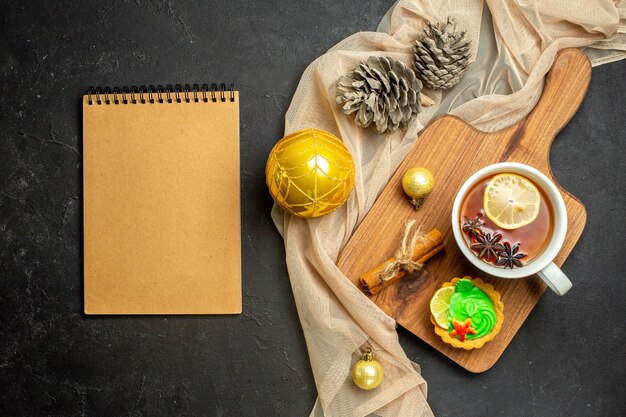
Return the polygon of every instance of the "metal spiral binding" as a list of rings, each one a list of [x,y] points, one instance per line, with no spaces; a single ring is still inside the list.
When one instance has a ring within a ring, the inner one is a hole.
[[[89,105],[93,105],[130,104],[145,104],[183,102],[189,103],[194,102],[226,102],[227,98],[231,102],[235,102],[234,84],[230,83],[228,87],[225,83],[214,83],[209,85],[207,84],[186,84],[182,86],[179,84],[174,85],[169,84],[164,87],[160,85],[121,87],[89,87],[87,92]]]

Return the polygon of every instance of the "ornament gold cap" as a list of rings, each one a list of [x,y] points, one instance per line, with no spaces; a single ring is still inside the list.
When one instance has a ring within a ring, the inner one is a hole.
[[[422,198],[417,199],[415,198],[409,198],[410,203],[415,207],[415,210],[418,210],[421,206],[423,202],[424,199]]]
[[[365,361],[372,361],[373,359],[373,354],[370,347],[368,347],[365,353],[362,354],[362,358],[361,359]]]

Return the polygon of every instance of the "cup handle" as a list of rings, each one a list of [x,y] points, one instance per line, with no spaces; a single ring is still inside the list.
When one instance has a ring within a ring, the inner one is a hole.
[[[552,261],[550,264],[536,274],[558,295],[562,296],[570,290],[573,284],[563,272]]]

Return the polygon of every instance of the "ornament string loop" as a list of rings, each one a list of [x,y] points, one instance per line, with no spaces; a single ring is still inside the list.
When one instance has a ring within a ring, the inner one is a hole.
[[[415,220],[411,220],[406,223],[404,235],[401,246],[396,251],[394,255],[395,260],[377,274],[382,283],[391,279],[401,271],[405,271],[409,273],[413,273],[421,270],[423,264],[413,260],[413,255],[417,245],[425,242],[424,236],[420,231]]]

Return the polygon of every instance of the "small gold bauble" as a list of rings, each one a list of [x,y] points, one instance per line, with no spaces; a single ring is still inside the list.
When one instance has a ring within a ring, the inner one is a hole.
[[[288,212],[301,217],[310,218],[322,216],[335,210],[346,202],[354,184],[355,170],[352,156],[340,139],[326,131],[315,129],[305,129],[293,133],[280,140],[271,151],[266,166],[266,182],[273,199]]]
[[[404,191],[409,197],[410,202],[418,209],[421,205],[424,198],[430,194],[434,188],[434,183],[435,185],[433,174],[427,169],[423,167],[416,167],[408,170],[404,175],[402,181],[402,186]]]
[[[383,377],[383,370],[381,364],[373,358],[373,355],[369,347],[366,352],[363,354],[361,359],[354,365],[352,373],[352,378],[355,385],[364,390],[371,390],[377,387],[382,383]]]

